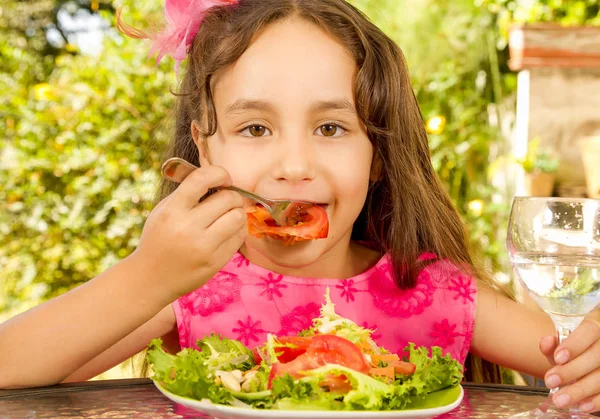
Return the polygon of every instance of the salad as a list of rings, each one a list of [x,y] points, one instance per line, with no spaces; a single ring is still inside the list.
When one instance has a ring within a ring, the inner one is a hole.
[[[320,317],[313,320],[313,326],[296,336],[269,336],[264,345],[251,349],[240,342],[213,334],[197,341],[200,350],[187,348],[174,355],[164,352],[160,338],[151,341],[148,359],[154,372],[153,378],[161,387],[174,394],[198,400],[209,399],[212,403],[256,409],[310,410],[399,410],[443,406],[455,400],[460,391],[459,384],[463,376],[463,366],[448,355],[444,356],[440,347],[432,347],[430,355],[427,348],[409,344],[405,350],[408,354],[405,360],[379,346],[371,338],[372,330],[361,327],[336,313],[327,290],[325,303],[322,307]]]

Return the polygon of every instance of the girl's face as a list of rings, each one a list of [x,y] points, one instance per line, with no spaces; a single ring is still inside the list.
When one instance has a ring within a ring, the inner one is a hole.
[[[328,238],[285,247],[281,241],[249,237],[241,251],[254,262],[283,273],[294,273],[296,269],[319,266],[347,260],[352,227],[364,204],[369,185],[373,148],[357,115],[353,91],[357,65],[345,48],[319,28],[301,19],[291,19],[271,25],[260,35],[235,64],[221,71],[214,86],[214,100],[218,122],[217,133],[207,140],[208,157],[199,143],[201,163],[224,166],[231,175],[234,184],[269,198],[309,201],[325,205],[330,222]]]

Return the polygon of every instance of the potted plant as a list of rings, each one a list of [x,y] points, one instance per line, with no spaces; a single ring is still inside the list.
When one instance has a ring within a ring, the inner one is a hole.
[[[555,175],[559,165],[559,159],[547,152],[539,149],[539,137],[530,141],[526,156],[522,159],[517,160],[525,172],[525,185],[527,194],[531,196],[551,196],[554,188],[555,179]]]

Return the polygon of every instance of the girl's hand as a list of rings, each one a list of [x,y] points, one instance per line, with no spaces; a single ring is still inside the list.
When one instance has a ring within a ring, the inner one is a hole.
[[[199,203],[200,199],[212,188],[231,185],[231,179],[226,170],[217,166],[207,166],[198,169],[189,175],[173,193],[159,203],[149,216],[143,229],[140,244],[132,256],[151,280],[148,286],[165,298],[166,304],[200,287],[214,276],[231,258],[244,242],[246,235],[246,213],[243,207],[243,199],[237,192],[221,190]]]
[[[588,412],[600,411],[600,330],[599,313],[595,313],[586,318],[574,332],[558,347],[557,338],[553,336],[547,336],[540,340],[540,348],[542,352],[554,366],[545,374],[545,383],[550,388],[564,386],[554,396],[553,400],[555,405],[560,408],[576,405],[580,405],[581,410]],[[573,380],[578,380],[569,385]]]

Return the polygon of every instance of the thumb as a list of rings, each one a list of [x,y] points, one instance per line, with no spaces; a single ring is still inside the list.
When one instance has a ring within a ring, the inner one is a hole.
[[[552,335],[544,337],[540,339],[539,346],[541,352],[547,359],[551,365],[555,365],[554,356],[554,352],[558,344],[557,337]]]

